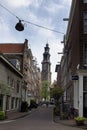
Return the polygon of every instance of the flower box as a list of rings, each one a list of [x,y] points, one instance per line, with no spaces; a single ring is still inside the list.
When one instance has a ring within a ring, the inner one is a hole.
[[[83,117],[75,117],[74,120],[75,118],[76,125],[80,126],[83,125],[84,125],[84,121],[87,119]]]

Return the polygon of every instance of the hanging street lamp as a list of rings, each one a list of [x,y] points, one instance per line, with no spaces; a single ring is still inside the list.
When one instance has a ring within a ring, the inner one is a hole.
[[[19,22],[16,24],[15,29],[18,31],[23,31],[24,30],[24,26],[22,22],[21,21],[20,19]]]

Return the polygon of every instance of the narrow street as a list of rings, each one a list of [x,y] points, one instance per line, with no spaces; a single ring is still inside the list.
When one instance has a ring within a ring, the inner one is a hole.
[[[45,108],[47,107],[44,106],[42,107],[41,107],[37,109],[29,115],[23,118],[22,118],[15,120],[7,122],[0,123],[0,130],[59,130],[57,129],[62,130],[82,130],[78,128],[65,126],[57,123],[53,122],[52,111],[52,107]]]

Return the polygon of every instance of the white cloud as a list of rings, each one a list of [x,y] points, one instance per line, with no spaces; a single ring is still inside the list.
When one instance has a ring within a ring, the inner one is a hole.
[[[39,20],[39,18],[35,15],[32,13],[27,13],[26,18],[27,16],[27,21],[29,17],[29,21],[34,21],[34,23],[37,23]]]
[[[49,5],[48,5],[44,7],[48,12],[53,13],[58,13],[60,10],[66,8],[64,7],[69,7],[71,4],[72,0],[62,0],[60,4],[59,3],[57,4],[53,1],[50,2]]]
[[[63,5],[67,5],[70,6],[72,2],[72,0],[64,0],[62,1],[61,1]]]
[[[52,31],[48,30],[50,29],[54,29],[54,27],[52,23],[52,19],[50,18],[45,19],[37,16],[31,13],[29,16],[30,21],[29,19],[29,21],[32,23],[35,23],[36,25],[40,25],[38,27],[33,25],[30,26],[34,29],[34,32],[36,30],[37,31],[37,35],[40,35],[41,37],[45,37],[46,39],[52,37],[54,35]],[[27,25],[28,27],[28,22]],[[33,21],[34,22],[32,22],[32,21]],[[45,27],[46,27],[46,28],[45,29]],[[46,29],[47,28],[49,29]]]
[[[1,16],[0,18],[0,41],[3,43],[4,42],[8,43],[6,42],[12,42],[10,41],[16,42],[17,42],[17,41],[13,35],[11,33],[9,26],[6,22]],[[3,34],[4,34],[4,35],[3,36]]]
[[[57,12],[58,11],[63,8],[63,5],[60,5],[53,2],[52,1],[49,5],[44,7],[48,12],[53,13]]]
[[[35,7],[39,7],[42,1],[43,0],[3,0],[3,4],[4,3],[13,8],[26,7],[30,6],[31,5]]]
[[[12,7],[16,7],[14,8],[18,7],[17,8],[19,7],[26,6],[26,7],[30,5],[32,2],[32,0],[6,0],[8,1],[4,0],[6,2],[7,2],[8,5]]]
[[[63,48],[63,44],[60,43],[60,39],[54,38],[56,39],[51,39],[49,42],[51,50],[50,49],[51,53],[51,58],[53,62],[54,60],[55,64],[58,62],[60,62],[61,56],[62,55],[58,55],[58,52],[62,52]]]
[[[41,37],[45,37],[46,40],[51,38],[52,36],[53,34],[54,36],[53,32],[52,32],[48,30],[40,29],[39,28],[38,33]]]
[[[36,7],[39,7],[41,4],[43,0],[32,0],[32,5]]]
[[[51,60],[52,66],[51,64],[52,76],[52,83],[55,78],[56,80],[56,75],[55,68],[57,63],[58,65],[58,61],[59,63],[61,59],[61,55],[58,55],[58,52],[62,52],[63,46],[60,42],[60,39],[54,39],[50,40],[49,44],[50,48]]]
[[[9,31],[9,27],[8,26],[2,17],[0,17],[0,30],[1,34],[3,30],[3,32],[8,32]],[[0,34],[0,36],[1,36],[1,35]]]

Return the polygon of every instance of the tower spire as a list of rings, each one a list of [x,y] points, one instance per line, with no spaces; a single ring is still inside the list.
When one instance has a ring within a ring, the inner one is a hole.
[[[50,55],[49,50],[50,52],[49,44],[47,42],[46,45],[44,48],[43,58],[42,65],[42,75],[41,73],[42,80],[46,80],[50,82],[51,82],[51,71],[50,73],[51,67],[50,59]]]

